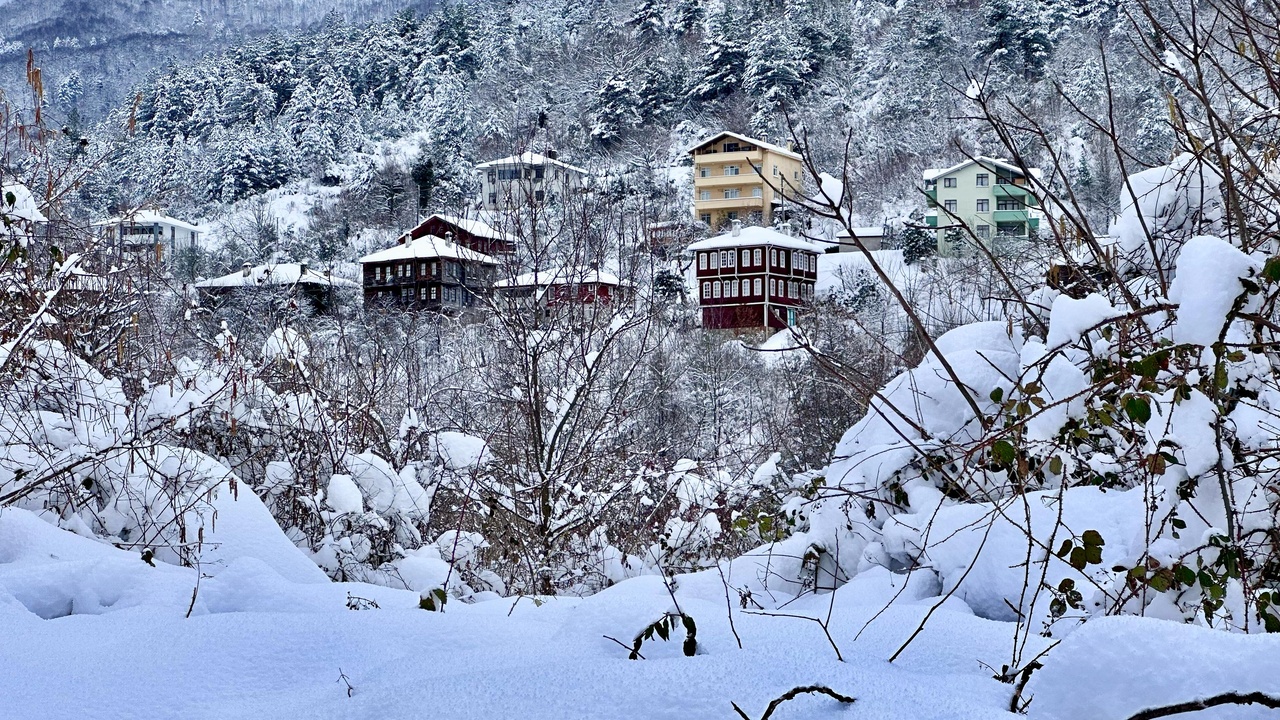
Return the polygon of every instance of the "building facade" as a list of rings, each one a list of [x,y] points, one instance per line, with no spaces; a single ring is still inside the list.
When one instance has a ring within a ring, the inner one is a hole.
[[[744,227],[736,221],[729,233],[693,243],[687,250],[692,256],[703,327],[713,329],[785,328],[796,324],[801,310],[813,300],[818,273],[818,257],[825,249],[808,241],[770,228]]]
[[[925,216],[926,224],[936,229],[939,254],[946,256],[962,254],[962,248],[971,239],[960,229],[962,239],[956,243],[950,239],[947,227],[962,224],[968,227],[976,238],[988,245],[1000,238],[1027,238],[1035,234],[1043,217],[1038,201],[1031,190],[1028,174],[1033,179],[1039,178],[1040,170],[1033,168],[1023,170],[1005,160],[979,157],[949,168],[927,170],[923,176],[929,208]]]
[[[722,132],[700,142],[689,150],[693,160],[694,218],[715,230],[726,228],[735,220],[749,224],[769,226],[781,214],[790,198],[802,196],[803,172],[801,156],[787,149],[731,132]]]
[[[361,258],[365,306],[395,306],[406,309],[433,311],[448,314],[458,314],[473,308],[478,309],[492,288],[498,263],[495,259],[442,238],[428,235],[420,238],[409,238],[403,243]]]
[[[344,278],[333,276],[330,272],[311,269],[307,263],[276,263],[253,266],[246,262],[239,271],[193,284],[203,301],[216,305],[225,298],[248,294],[257,291],[273,291],[306,298],[316,311],[327,312],[334,307],[337,300],[336,293],[345,289],[353,294],[360,284]]]
[[[530,152],[478,164],[476,168],[481,184],[480,206],[489,211],[498,211],[526,206],[532,203],[558,202],[586,188],[588,174],[584,169],[562,162],[552,152],[546,155]]]
[[[119,257],[164,262],[173,258],[181,251],[193,249],[198,246],[200,232],[198,226],[149,210],[142,210],[136,212],[93,223],[93,227],[104,244]]]
[[[592,312],[595,307],[623,301],[626,292],[627,284],[612,273],[589,267],[553,267],[519,275],[495,283],[495,293],[511,307],[522,307],[535,311],[540,318],[556,315],[565,310],[578,308]]]

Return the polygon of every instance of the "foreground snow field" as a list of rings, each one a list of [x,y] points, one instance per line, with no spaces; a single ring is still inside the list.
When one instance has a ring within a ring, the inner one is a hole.
[[[633,578],[590,598],[492,599],[469,605],[451,601],[442,614],[418,609],[418,594],[369,585],[289,581],[261,559],[241,556],[202,580],[193,606],[194,571],[161,563],[152,568],[133,554],[75,536],[23,510],[0,512],[0,699],[0,718],[706,718],[735,717],[731,701],[757,717],[770,700],[797,685],[822,684],[858,700],[850,707],[820,696],[803,696],[780,707],[776,718],[1006,718],[1012,687],[993,680],[990,669],[1005,662],[1015,625],[976,618],[960,600],[946,600],[923,632],[893,665],[886,661],[937,601],[937,586],[876,571],[863,573],[834,594],[800,597],[776,612],[831,618],[830,632],[846,661],[840,663],[817,622],[742,612],[734,596],[733,622],[743,647],[739,649],[728,621],[725,589],[717,572],[678,577],[675,599],[698,623],[698,655],[682,656],[679,639],[646,641],[638,661],[604,635],[630,642],[637,632],[675,606],[660,577]],[[1261,660],[1280,654],[1280,638],[1232,636],[1166,622],[1129,618],[1091,622],[1057,649],[1033,683],[1032,718],[1122,718],[1182,687],[1196,693],[1220,691],[1227,679],[1275,693],[1280,677]],[[753,585],[758,566],[749,559],[724,566],[734,585]],[[761,592],[755,598],[770,608],[790,599]],[[350,610],[349,597],[373,601],[378,609]],[[1264,711],[1245,709],[1224,717],[1265,717]],[[1171,657],[1183,671],[1171,674],[1164,665]],[[1036,638],[1031,646],[1036,653],[1049,642]]]

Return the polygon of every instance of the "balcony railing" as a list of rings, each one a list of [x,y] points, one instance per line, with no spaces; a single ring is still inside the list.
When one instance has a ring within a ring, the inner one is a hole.
[[[738,197],[740,198],[701,200],[695,200],[695,210],[739,209],[744,208],[763,208],[763,198],[759,197]]]

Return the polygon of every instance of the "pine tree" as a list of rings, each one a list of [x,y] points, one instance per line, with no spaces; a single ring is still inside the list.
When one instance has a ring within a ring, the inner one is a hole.
[[[646,42],[654,42],[661,38],[666,32],[666,3],[662,0],[641,0],[626,24],[633,29],[639,39]]]
[[[710,36],[705,43],[706,47],[699,72],[701,79],[690,92],[693,99],[705,102],[723,97],[741,89],[748,59],[743,19],[737,9],[727,3],[716,17]]]

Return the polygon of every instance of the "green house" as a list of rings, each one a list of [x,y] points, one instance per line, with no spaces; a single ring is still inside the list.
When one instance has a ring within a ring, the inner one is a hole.
[[[928,225],[937,229],[939,255],[950,256],[963,254],[962,248],[976,238],[989,246],[996,238],[1026,238],[1035,235],[1044,217],[1032,186],[1042,176],[1038,168],[1021,168],[1006,160],[980,156],[948,168],[926,170],[923,175],[928,205],[925,220]],[[967,226],[972,233],[966,232],[962,226]]]

